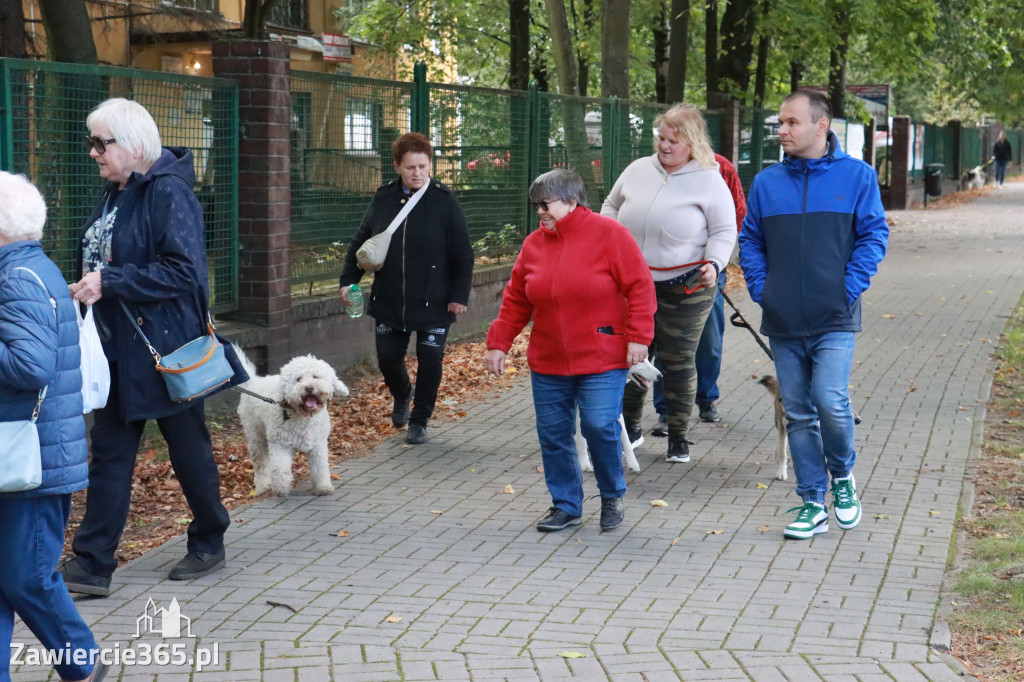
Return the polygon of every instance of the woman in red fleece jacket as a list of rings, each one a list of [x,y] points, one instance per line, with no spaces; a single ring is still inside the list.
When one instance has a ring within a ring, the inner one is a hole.
[[[575,409],[579,405],[582,434],[587,440],[602,501],[600,528],[609,531],[623,522],[625,485],[618,417],[622,409],[622,391],[629,367],[646,359],[654,330],[655,292],[651,274],[633,236],[620,223],[589,210],[582,178],[570,170],[558,169],[540,175],[530,186],[529,197],[540,218],[540,228],[526,238],[504,292],[501,308],[488,333],[486,361],[488,371],[500,376],[505,370],[505,357],[513,341],[532,318],[533,328],[527,354],[545,477],[554,505],[536,527],[541,532],[555,531],[582,523],[583,483],[574,441]]]

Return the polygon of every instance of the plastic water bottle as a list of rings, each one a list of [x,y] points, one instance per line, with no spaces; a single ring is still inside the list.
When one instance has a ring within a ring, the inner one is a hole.
[[[358,284],[352,284],[347,293],[348,304],[346,307],[346,312],[350,318],[356,318],[361,317],[364,311],[364,300],[363,295]]]

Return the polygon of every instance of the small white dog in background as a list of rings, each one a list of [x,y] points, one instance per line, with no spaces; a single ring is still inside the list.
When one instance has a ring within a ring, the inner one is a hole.
[[[985,186],[986,180],[986,174],[983,169],[983,166],[977,166],[964,172],[965,189],[981,189]]]
[[[651,384],[662,376],[661,372],[646,358],[644,361],[633,366],[627,374],[627,380],[635,383],[647,391]],[[620,413],[618,420],[620,427],[620,436],[623,448],[623,459],[628,469],[635,473],[640,471],[640,467],[635,455],[634,448],[643,443],[643,436],[634,443],[630,442],[627,433],[626,425]],[[579,412],[577,408],[576,419],[575,437],[578,461],[581,470],[585,472],[593,472],[593,467],[586,441],[581,432]]]
[[[262,493],[269,489],[277,496],[287,496],[292,486],[292,452],[303,452],[307,455],[313,494],[328,495],[334,491],[331,481],[327,439],[332,428],[327,406],[330,398],[347,396],[350,392],[329,364],[311,355],[295,357],[281,368],[280,375],[257,376],[256,369],[237,345],[236,351],[251,378],[241,387],[272,400],[273,404],[242,393],[237,410],[246,436],[248,452],[254,468],[255,492]]]

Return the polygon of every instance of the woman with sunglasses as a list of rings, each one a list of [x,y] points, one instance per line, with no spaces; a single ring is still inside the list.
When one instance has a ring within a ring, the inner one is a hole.
[[[602,206],[602,214],[618,220],[632,232],[652,272],[657,296],[654,343],[663,373],[663,388],[668,410],[668,462],[690,461],[687,433],[697,385],[694,356],[707,318],[715,299],[719,274],[726,267],[737,239],[735,205],[729,189],[719,172],[702,114],[695,106],[680,103],[655,119],[657,130],[654,155],[634,161],[623,171]],[[630,382],[626,387],[623,399],[623,413],[630,439],[635,445],[642,441],[641,417],[646,390]]]
[[[69,286],[74,300],[94,306],[95,320],[110,368],[111,383],[107,406],[94,411],[86,511],[72,544],[75,555],[59,568],[70,591],[106,597],[118,562],[115,552],[128,514],[136,453],[147,420],[154,418],[168,446],[172,466],[194,517],[188,528],[187,555],[170,570],[169,578],[179,580],[198,578],[225,566],[223,537],[230,520],[220,498],[219,475],[206,425],[203,400],[173,403],[147,346],[135,331],[123,304],[158,352],[165,355],[207,332],[209,286],[202,209],[192,189],[196,179],[191,150],[181,147],[162,147],[158,127],[146,109],[134,101],[114,97],[102,103],[87,116],[87,149],[107,185],[83,228],[79,245],[80,279]],[[224,349],[236,375],[224,388],[248,379],[231,346]]]
[[[487,335],[486,368],[498,377],[505,371],[505,359],[513,341],[532,318],[533,324],[527,357],[529,363],[545,480],[552,498],[552,507],[535,528],[544,533],[582,524],[583,484],[574,437],[577,404],[581,431],[587,442],[601,499],[600,527],[603,531],[618,528],[624,517],[623,497],[626,489],[618,418],[622,410],[622,391],[628,368],[646,359],[654,328],[655,295],[652,278],[636,242],[622,225],[589,210],[582,178],[570,170],[558,169],[540,175],[530,186],[529,197],[540,220],[540,228],[526,237],[503,295],[500,310]]]

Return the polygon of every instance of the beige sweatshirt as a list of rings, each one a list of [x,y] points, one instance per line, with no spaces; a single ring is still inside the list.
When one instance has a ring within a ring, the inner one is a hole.
[[[727,265],[737,239],[735,209],[731,194],[716,165],[704,168],[694,159],[672,173],[667,175],[655,154],[633,162],[621,174],[601,208],[602,214],[616,219],[631,231],[650,267],[669,267],[702,260],[712,260],[723,270]],[[655,282],[673,279],[697,266],[667,271],[651,271]]]

